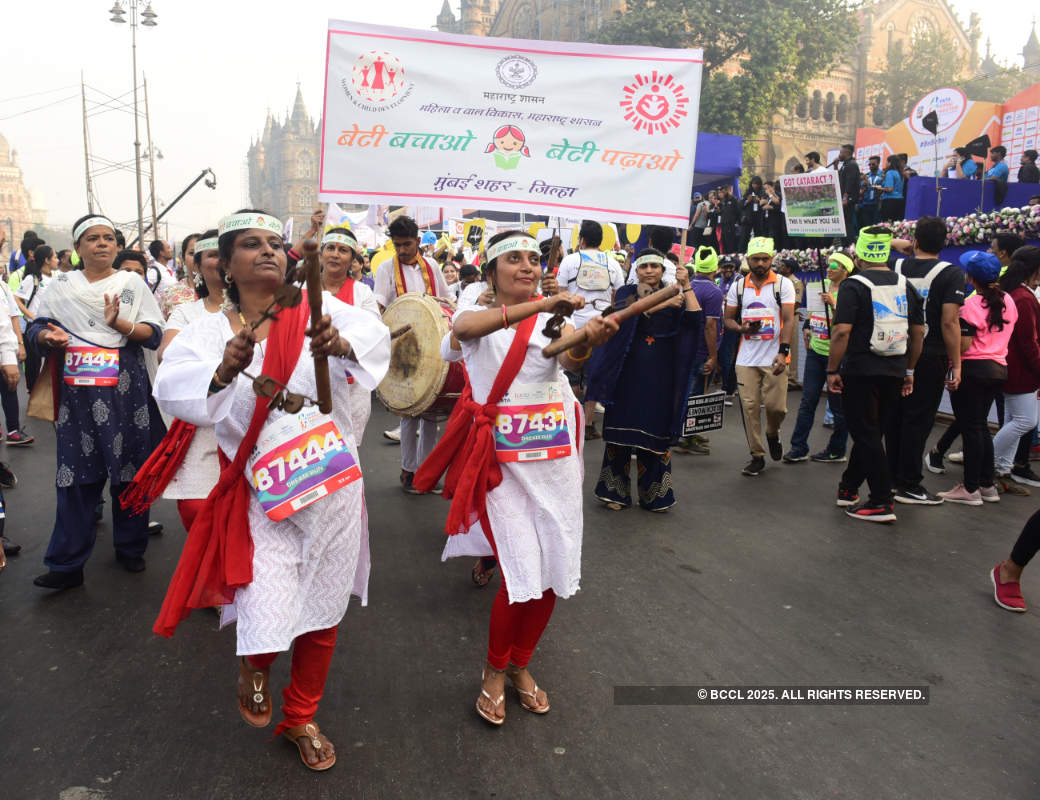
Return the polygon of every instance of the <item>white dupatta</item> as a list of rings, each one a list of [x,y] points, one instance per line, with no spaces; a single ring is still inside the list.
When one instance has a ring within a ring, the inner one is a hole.
[[[156,300],[142,279],[134,273],[121,270],[108,277],[92,283],[88,281],[82,271],[71,271],[57,275],[48,283],[47,290],[41,295],[38,316],[56,319],[75,337],[69,344],[77,345],[76,339],[107,348],[120,348],[127,344],[128,338],[106,324],[104,313],[105,295],[118,295],[120,299],[119,317],[133,323],[153,323],[161,332],[164,327],[163,317]]]

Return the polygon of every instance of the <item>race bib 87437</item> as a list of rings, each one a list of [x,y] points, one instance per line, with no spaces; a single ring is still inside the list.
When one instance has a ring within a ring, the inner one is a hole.
[[[297,414],[287,415],[264,427],[250,457],[246,469],[265,514],[274,521],[282,520],[362,477],[360,467],[332,419],[315,408],[305,408]]]
[[[502,462],[524,462],[557,459],[569,455],[571,451],[571,440],[565,412],[562,393],[554,382],[524,385],[514,385],[499,403],[495,423],[495,443],[497,459]]]
[[[66,384],[72,386],[114,386],[118,384],[119,372],[119,349],[88,346],[71,346],[66,348],[63,378]]]

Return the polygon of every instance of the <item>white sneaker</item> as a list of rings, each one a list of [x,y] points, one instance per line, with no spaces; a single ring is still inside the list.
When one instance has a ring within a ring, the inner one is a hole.
[[[383,432],[384,438],[396,443],[400,442],[401,433],[401,429],[400,425],[393,430]]]
[[[952,463],[963,464],[964,462],[964,457],[962,451],[957,451],[959,452],[951,453],[945,457]]]
[[[601,414],[605,414],[605,407],[601,404],[597,402],[594,408],[595,412]]]

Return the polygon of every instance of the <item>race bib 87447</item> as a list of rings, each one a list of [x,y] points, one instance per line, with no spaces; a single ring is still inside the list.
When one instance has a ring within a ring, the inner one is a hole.
[[[523,462],[555,459],[567,456],[571,451],[571,442],[561,390],[554,382],[524,385],[514,385],[499,403],[495,423],[495,443],[497,459],[502,462]]]
[[[64,382],[71,386],[114,386],[118,384],[119,372],[119,349],[88,346],[71,346],[66,349],[63,376]]]
[[[296,414],[287,415],[264,427],[254,448],[246,468],[265,514],[274,521],[282,520],[362,477],[360,467],[331,417],[320,413],[316,408],[306,408]]]

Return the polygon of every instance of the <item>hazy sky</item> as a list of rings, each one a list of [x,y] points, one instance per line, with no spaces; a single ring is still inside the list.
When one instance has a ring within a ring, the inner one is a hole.
[[[164,157],[156,166],[157,197],[168,203],[207,165],[215,171],[219,183],[215,192],[200,184],[169,215],[171,238],[206,227],[247,200],[244,173],[245,154],[252,136],[261,131],[268,107],[283,119],[300,82],[309,113],[316,119],[321,111],[326,22],[330,18],[430,29],[443,0],[303,1],[154,0],[159,26],[138,29],[138,68],[148,79],[153,141]],[[81,69],[88,85],[114,96],[131,90],[130,26],[109,23],[110,0],[51,0],[45,3],[5,2],[2,70],[0,76],[0,131],[17,151],[27,185],[42,196],[50,225],[68,224],[86,210],[79,82]],[[1029,20],[1039,6],[1029,0],[1002,0],[998,19],[991,16],[995,5],[977,0],[955,0],[951,4],[965,22],[973,9],[983,16],[983,38],[990,37],[999,60],[1016,59],[1027,37]],[[133,114],[113,110],[89,120],[93,154],[114,161],[133,159]],[[135,186],[133,172],[117,172],[100,179],[97,186],[103,209],[119,223],[135,217]]]

